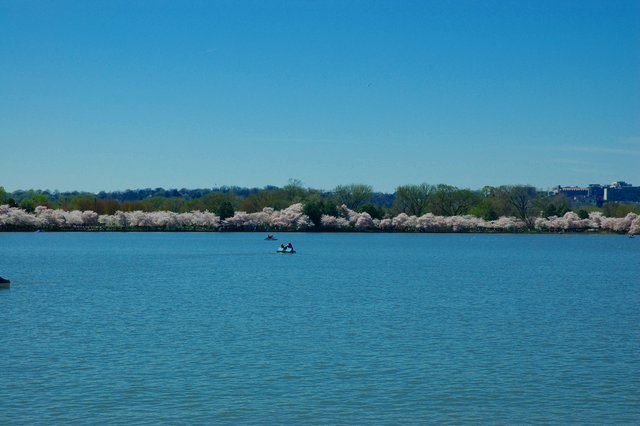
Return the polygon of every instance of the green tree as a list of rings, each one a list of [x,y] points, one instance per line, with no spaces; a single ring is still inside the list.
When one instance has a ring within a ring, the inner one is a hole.
[[[21,201],[19,205],[20,208],[23,209],[28,212],[34,212],[36,205],[33,200],[34,199],[29,198]]]
[[[95,205],[95,212],[101,215],[105,214],[112,215],[117,211],[121,209],[120,203],[114,199],[97,199]]]
[[[371,198],[373,191],[371,186],[363,184],[351,184],[349,185],[338,185],[333,191],[334,197],[338,205],[345,205],[351,209],[356,209],[368,202]]]
[[[636,206],[628,204],[610,203],[604,203],[602,210],[604,215],[608,217],[625,217],[628,213],[632,212],[640,215],[640,206]]]
[[[543,216],[547,218],[554,216],[558,216],[558,214],[555,206],[553,203],[549,203],[544,209],[543,212]]]
[[[45,206],[49,207],[50,206],[48,197],[43,194],[34,193],[27,198],[25,198],[20,202],[19,207],[29,212],[33,212],[35,209],[35,207],[41,206]]]
[[[211,192],[199,198],[191,200],[185,204],[184,209],[189,211],[194,210],[207,211],[218,213],[224,203],[229,203],[234,209],[238,204],[238,197],[229,192],[221,193],[223,192]]]
[[[498,220],[499,216],[493,204],[490,200],[482,200],[473,206],[469,210],[469,214],[482,218],[488,221]]]
[[[312,201],[304,204],[303,213],[308,216],[313,223],[315,228],[321,228],[321,218],[324,213],[323,210],[323,201]]]
[[[553,216],[562,216],[567,212],[571,211],[571,204],[568,198],[563,194],[558,194],[551,197],[541,196],[537,197],[534,201],[534,205],[537,209],[542,211],[542,215],[547,218]]]
[[[357,209],[359,213],[365,212],[369,214],[373,219],[382,219],[385,215],[385,211],[383,208],[376,206],[372,204],[366,204]]]
[[[126,201],[122,203],[121,204],[121,210],[124,211],[129,212],[141,210],[143,211],[145,208],[144,202],[140,201]],[[171,210],[177,212],[181,210],[177,209],[179,210]]]
[[[284,194],[290,203],[289,205],[297,203],[304,201],[306,194],[306,192],[301,181],[297,179],[289,179],[288,183],[282,190]]]
[[[467,214],[472,205],[476,202],[478,197],[472,192],[467,189],[462,190],[450,185],[440,184],[434,187],[429,197],[429,206],[431,211],[436,215],[449,216],[453,216]]]
[[[527,185],[516,185],[514,186],[501,186],[499,189],[498,196],[504,199],[509,206],[513,209],[515,216],[531,225],[531,221],[533,202],[537,195],[537,191],[534,187]]]
[[[480,217],[488,221],[497,220],[499,217],[499,211],[504,211],[500,207],[500,201],[497,195],[497,188],[489,186],[484,186],[477,194],[477,198],[474,204],[469,208],[469,213],[477,217]]]
[[[76,201],[75,210],[85,211],[90,210],[94,210],[96,205],[96,199],[94,196],[84,195],[83,196],[79,196]]]
[[[434,187],[425,183],[417,185],[408,185],[400,186],[396,189],[395,198],[393,205],[393,209],[398,213],[404,213],[411,215],[420,216],[427,212],[429,197],[433,191]]]
[[[322,215],[326,215],[337,216],[338,214],[337,208],[333,200],[325,198],[318,191],[310,191],[304,203],[303,212],[306,215],[310,218],[316,228],[321,228],[321,219]]]
[[[489,186],[485,186],[478,192],[481,197],[486,199],[495,198],[498,191],[499,190],[495,187]]]
[[[219,217],[220,215],[221,220],[223,220],[234,216],[235,212],[232,204],[228,201],[223,201],[215,212]]]
[[[279,210],[283,209],[289,206],[293,203],[288,197],[285,191],[278,189],[266,190],[257,192],[248,196],[239,202],[239,206],[240,210],[248,212],[257,212],[266,207],[270,207]]]
[[[183,199],[175,197],[152,196],[152,197],[144,199],[142,202],[144,211],[169,211],[178,212],[182,210],[186,203]]]

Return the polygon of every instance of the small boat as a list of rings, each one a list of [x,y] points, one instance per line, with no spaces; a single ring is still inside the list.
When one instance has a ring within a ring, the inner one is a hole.
[[[266,240],[272,241],[276,241],[278,239],[273,235],[269,234],[265,239]]]
[[[278,249],[276,252],[276,253],[281,254],[292,254],[296,253],[296,251],[292,249],[291,250],[287,249]]]
[[[0,277],[0,288],[10,288],[10,280]]]

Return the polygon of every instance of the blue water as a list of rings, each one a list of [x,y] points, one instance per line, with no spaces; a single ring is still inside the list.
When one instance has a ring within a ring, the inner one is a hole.
[[[278,234],[279,242],[264,241],[260,233],[0,233],[0,275],[12,280],[11,290],[0,290],[0,424],[282,424],[286,423],[375,424],[473,423],[640,424],[640,239],[601,235],[325,234]],[[293,255],[274,254],[277,244],[291,240],[299,252]]]

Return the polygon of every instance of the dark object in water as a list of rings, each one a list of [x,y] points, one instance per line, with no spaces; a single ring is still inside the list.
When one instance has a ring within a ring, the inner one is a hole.
[[[2,277],[0,277],[0,288],[9,288],[10,286],[10,280],[6,279],[5,279]]]

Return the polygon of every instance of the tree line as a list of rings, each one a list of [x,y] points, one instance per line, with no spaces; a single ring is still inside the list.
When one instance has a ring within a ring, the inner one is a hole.
[[[531,225],[536,218],[561,217],[570,211],[575,211],[581,219],[587,219],[589,212],[599,212],[608,217],[625,217],[629,212],[640,213],[640,205],[606,204],[601,208],[577,205],[564,195],[553,195],[529,185],[486,186],[478,190],[465,189],[445,184],[411,184],[398,186],[393,194],[375,192],[370,185],[362,184],[339,185],[328,191],[306,188],[298,180],[292,180],[283,187],[267,186],[263,188],[224,187],[207,189],[165,189],[161,188],[92,193],[86,192],[66,192],[34,190],[7,192],[0,185],[0,203],[19,208],[31,213],[39,206],[68,211],[92,211],[100,215],[113,215],[117,212],[152,212],[165,211],[179,213],[198,211],[215,213],[222,221],[233,216],[237,212],[255,213],[267,208],[282,210],[298,202],[304,206],[304,213],[316,224],[320,223],[323,215],[336,216],[341,205],[360,213],[367,213],[373,219],[391,218],[403,213],[409,216],[419,217],[429,213],[438,216],[448,217],[470,215],[489,221],[496,220],[501,217],[515,217]]]
[[[607,218],[600,212],[591,212],[584,220],[574,212],[567,212],[563,216],[539,217],[531,222],[513,217],[503,216],[495,220],[487,220],[471,215],[437,216],[429,212],[420,216],[403,213],[382,219],[373,219],[369,213],[351,210],[344,204],[336,209],[336,215],[323,214],[314,222],[305,212],[305,206],[300,202],[281,210],[266,207],[260,212],[249,213],[240,211],[223,220],[214,213],[198,211],[178,213],[168,211],[144,212],[139,210],[131,212],[118,211],[112,215],[99,215],[93,211],[50,209],[45,206],[38,206],[32,214],[23,209],[0,204],[0,231],[30,231],[37,230],[60,231],[272,231],[300,231],[317,230],[337,232],[341,231],[378,232],[554,232],[603,232],[626,233],[630,235],[640,234],[640,215],[629,213],[623,218]]]

